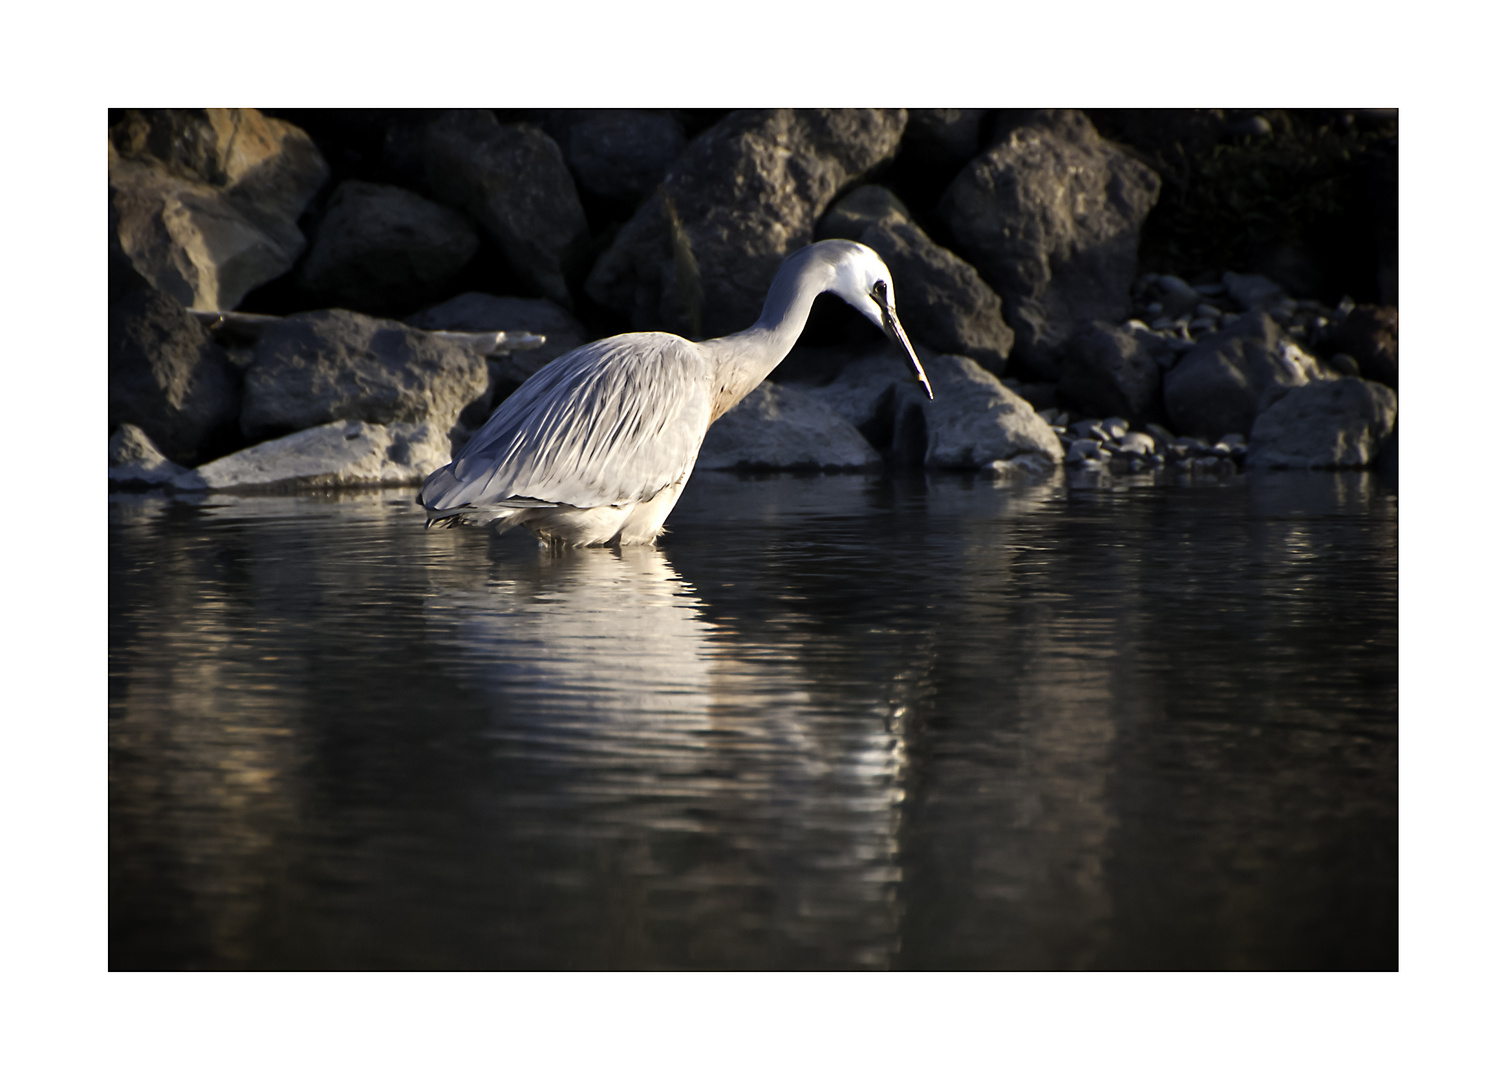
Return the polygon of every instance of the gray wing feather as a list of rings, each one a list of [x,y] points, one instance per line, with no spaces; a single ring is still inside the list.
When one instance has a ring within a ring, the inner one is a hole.
[[[639,333],[618,336],[586,345],[551,362],[506,399],[455,460],[431,476],[424,485],[421,501],[431,510],[510,505],[562,504],[581,508],[646,501],[691,469],[708,425],[711,405],[711,366],[694,344],[672,335]]]

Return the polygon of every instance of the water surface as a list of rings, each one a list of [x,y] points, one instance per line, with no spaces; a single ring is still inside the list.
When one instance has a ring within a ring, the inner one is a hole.
[[[110,966],[116,968],[1395,968],[1397,961],[1397,493],[1372,474],[1253,474],[1219,482],[1013,485],[952,476],[693,477],[660,548],[542,553],[526,535],[425,529],[410,492],[293,498],[114,496],[110,507],[109,720]]]

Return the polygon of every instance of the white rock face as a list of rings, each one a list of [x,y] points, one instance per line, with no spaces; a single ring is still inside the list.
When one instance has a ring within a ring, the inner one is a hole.
[[[1026,401],[969,358],[954,356],[938,356],[925,365],[936,399],[925,406],[927,433],[926,467],[948,469],[983,468],[997,461],[1010,461],[1022,455],[1035,455],[1051,466],[1062,462],[1064,452],[1055,433]]]
[[[696,468],[713,470],[744,469],[855,469],[878,468],[883,464],[880,455],[853,426],[816,398],[795,389],[765,381],[710,428],[701,449]]]
[[[114,485],[131,486],[163,486],[186,474],[188,470],[166,458],[140,428],[131,424],[121,424],[109,441],[109,482]]]
[[[375,425],[357,421],[336,421],[263,443],[206,464],[172,482],[179,491],[232,490],[288,491],[343,488],[416,485],[451,459],[448,433],[435,425],[407,423]]]

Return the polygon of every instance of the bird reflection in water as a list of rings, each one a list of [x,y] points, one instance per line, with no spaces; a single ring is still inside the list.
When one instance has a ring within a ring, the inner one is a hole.
[[[531,560],[494,562],[492,581],[435,597],[436,620],[456,632],[467,669],[492,701],[491,737],[514,787],[494,792],[500,827],[527,832],[535,854],[556,865],[529,867],[542,886],[579,900],[593,875],[598,896],[580,907],[587,919],[605,902],[617,927],[613,962],[643,966],[797,966],[818,957],[837,966],[886,967],[898,948],[897,869],[903,742],[883,708],[837,714],[813,701],[795,640],[754,642],[719,626],[661,549],[639,548],[578,550]]]

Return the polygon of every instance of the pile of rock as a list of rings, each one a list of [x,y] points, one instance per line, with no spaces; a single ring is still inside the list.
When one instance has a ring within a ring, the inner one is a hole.
[[[1352,467],[1374,464],[1396,440],[1396,308],[1292,299],[1277,281],[1229,272],[1217,281],[1137,272],[1138,237],[1160,193],[1160,179],[1135,152],[1101,138],[1086,114],[1073,110],[758,109],[707,115],[675,110],[553,110],[507,113],[484,109],[350,114],[351,141],[341,141],[339,119],[309,114],[310,131],[255,110],[123,110],[110,129],[110,414],[112,479],[189,486],[408,483],[465,437],[541,364],[587,340],[630,329],[662,329],[705,338],[749,325],[783,256],[818,237],[845,236],[872,245],[891,266],[900,313],[931,372],[938,399],[925,402],[897,355],[868,356],[879,335],[855,313],[815,318],[816,351],[865,354],[846,368],[829,359],[813,384],[792,365],[709,432],[702,467],[983,469],[1035,475],[1054,468]],[[538,332],[544,348],[484,355],[444,331]],[[232,325],[207,328],[189,312],[241,307],[285,317],[250,335]]]

